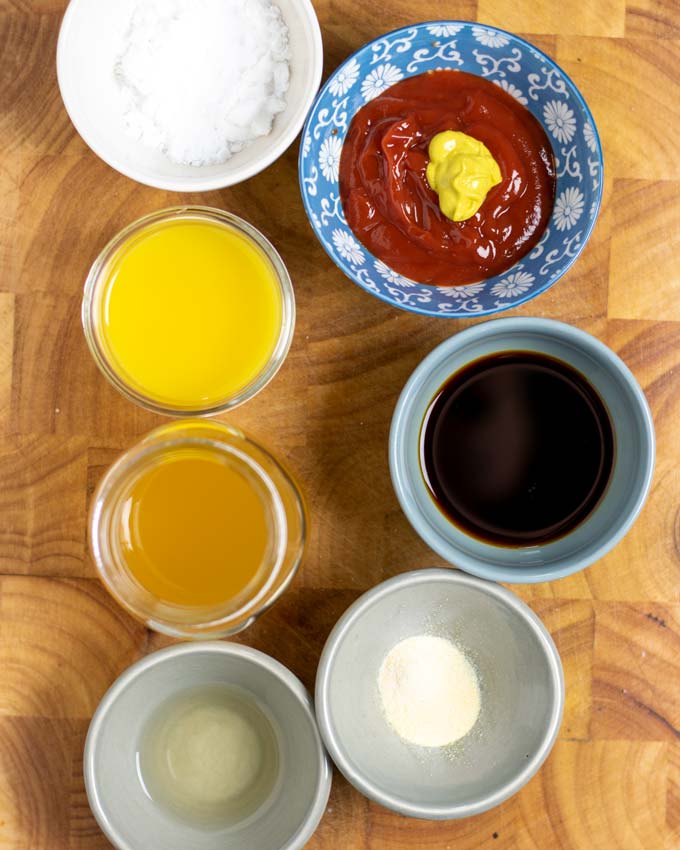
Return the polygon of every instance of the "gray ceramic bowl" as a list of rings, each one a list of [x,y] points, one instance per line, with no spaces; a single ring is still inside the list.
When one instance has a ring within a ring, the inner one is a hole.
[[[402,509],[421,538],[444,559],[474,575],[497,581],[524,583],[545,581],[570,575],[597,561],[623,538],[640,512],[650,489],[655,459],[655,439],[652,417],[645,396],[632,373],[619,357],[596,338],[572,326],[557,321],[535,318],[511,318],[489,321],[469,328],[444,341],[422,361],[405,385],[393,415],[389,446],[389,460],[393,484]],[[519,548],[494,546],[472,538],[452,524],[436,506],[423,479],[419,457],[420,430],[426,410],[437,391],[450,376],[469,363],[488,354],[510,350],[540,351],[572,365],[596,388],[607,408],[614,428],[615,454],[613,473],[604,496],[590,516],[569,534],[548,544]]]
[[[317,729],[310,698],[302,684],[287,668],[265,654],[241,645],[208,642],[199,644],[181,644],[145,657],[122,674],[104,696],[91,722],[85,747],[84,774],[89,803],[98,823],[113,845],[122,850],[299,850],[311,837],[326,807],[331,785],[331,769]],[[274,798],[261,815],[232,828],[202,830],[170,816],[144,793],[137,770],[136,759],[137,744],[144,724],[159,705],[179,690],[222,681],[248,691],[271,719],[278,740],[281,771]]]
[[[323,740],[338,768],[358,790],[382,805],[406,815],[432,819],[453,819],[474,815],[494,807],[518,791],[535,774],[551,750],[561,723],[564,700],[564,684],[560,658],[552,639],[535,614],[511,592],[495,584],[447,569],[429,569],[402,574],[373,588],[350,607],[335,626],[322,653],[316,681],[316,712]],[[476,726],[452,748],[430,750],[406,744],[390,729],[382,713],[376,681],[383,658],[401,639],[423,633],[451,638],[475,665],[480,682],[481,710]]]

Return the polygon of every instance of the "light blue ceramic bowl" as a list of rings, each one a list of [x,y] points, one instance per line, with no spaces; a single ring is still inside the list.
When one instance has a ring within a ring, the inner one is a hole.
[[[478,324],[447,339],[423,360],[405,385],[394,412],[389,440],[389,461],[393,484],[402,509],[420,537],[445,560],[480,578],[513,583],[532,583],[560,578],[576,572],[599,560],[624,537],[640,512],[650,489],[655,459],[655,437],[651,413],[642,389],[624,362],[603,343],[583,331],[558,321],[534,318],[506,318]],[[495,546],[470,537],[449,521],[434,503],[422,475],[419,454],[421,424],[432,399],[445,381],[467,364],[492,353],[514,350],[542,352],[570,364],[586,377],[604,401],[614,427],[615,455],[611,479],[601,500],[591,515],[569,534],[549,544],[518,548]]]
[[[307,119],[299,159],[299,176],[303,202],[312,227],[328,255],[344,273],[365,290],[391,304],[416,313],[448,317],[482,316],[506,310],[528,301],[553,285],[572,265],[585,246],[597,218],[602,192],[602,150],[592,115],[575,85],[551,59],[523,39],[497,28],[459,21],[433,21],[399,29],[365,45],[337,68],[324,85]],[[393,271],[361,245],[346,223],[340,199],[338,172],[343,142],[354,114],[368,101],[402,79],[440,68],[452,68],[475,74],[497,84],[521,101],[541,123],[552,143],[557,165],[556,200],[552,218],[539,244],[504,274],[462,287],[436,287],[414,283]]]

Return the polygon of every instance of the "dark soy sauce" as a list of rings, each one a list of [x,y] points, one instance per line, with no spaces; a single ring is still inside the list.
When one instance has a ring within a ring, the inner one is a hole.
[[[481,358],[457,372],[441,387],[429,406],[421,428],[420,459],[425,482],[439,507],[452,522],[467,533],[486,542],[504,546],[526,546],[547,543],[570,532],[591,514],[607,487],[614,463],[614,436],[610,417],[599,395],[583,376],[566,363],[536,352],[508,351]]]

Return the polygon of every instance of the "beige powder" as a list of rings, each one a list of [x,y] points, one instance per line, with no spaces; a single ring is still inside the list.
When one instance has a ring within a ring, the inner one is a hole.
[[[424,747],[443,747],[457,741],[468,733],[476,723],[480,710],[480,691],[476,672],[461,650],[445,638],[426,635],[419,635],[402,640],[386,656],[379,671],[378,686],[386,719],[395,732],[406,741]]]

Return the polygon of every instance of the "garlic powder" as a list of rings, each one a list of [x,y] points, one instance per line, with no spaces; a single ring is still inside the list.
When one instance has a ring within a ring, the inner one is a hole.
[[[378,687],[386,719],[395,732],[407,742],[424,747],[444,747],[460,739],[474,727],[480,712],[480,690],[476,671],[463,652],[447,639],[423,634],[407,638],[398,643],[385,657],[378,674]]]

